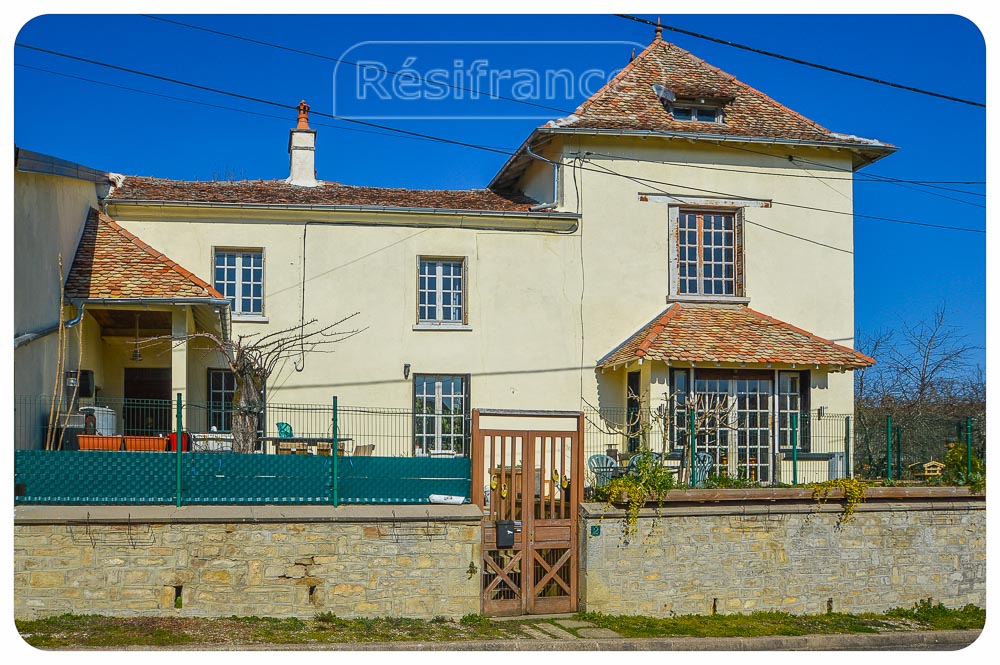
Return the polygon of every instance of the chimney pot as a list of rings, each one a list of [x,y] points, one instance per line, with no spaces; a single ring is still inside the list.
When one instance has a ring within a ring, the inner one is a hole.
[[[315,151],[316,131],[311,129],[308,124],[309,105],[303,99],[298,106],[298,119],[297,126],[290,131],[288,150],[290,157],[290,174],[285,182],[293,185],[307,187],[317,187],[319,183],[316,178],[315,163]]]

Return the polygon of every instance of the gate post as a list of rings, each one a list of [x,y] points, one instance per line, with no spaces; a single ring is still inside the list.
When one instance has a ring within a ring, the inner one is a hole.
[[[484,461],[483,447],[480,435],[480,416],[479,409],[473,409],[472,414],[471,459],[471,483],[470,498],[472,503],[482,508],[484,503],[484,477],[483,473]]]

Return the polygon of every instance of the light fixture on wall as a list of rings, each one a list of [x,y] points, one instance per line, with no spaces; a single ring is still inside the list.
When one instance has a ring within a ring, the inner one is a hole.
[[[138,311],[135,315],[135,333],[134,348],[130,358],[132,362],[141,362],[142,358],[139,347],[139,315]]]
[[[409,379],[410,373],[410,365],[411,364],[407,363],[403,365],[403,371],[404,379]]]

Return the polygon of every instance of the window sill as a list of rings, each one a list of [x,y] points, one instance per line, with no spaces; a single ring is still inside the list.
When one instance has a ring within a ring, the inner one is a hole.
[[[412,330],[417,331],[436,331],[440,330],[459,331],[469,331],[473,330],[472,326],[464,324],[434,323],[433,322],[423,322],[412,325]]]
[[[745,305],[750,303],[750,297],[722,296],[688,295],[670,294],[666,296],[667,305],[674,302],[702,303],[740,304]]]
[[[231,315],[231,321],[242,323],[268,323],[269,321],[268,317],[263,315],[247,314],[234,314]]]

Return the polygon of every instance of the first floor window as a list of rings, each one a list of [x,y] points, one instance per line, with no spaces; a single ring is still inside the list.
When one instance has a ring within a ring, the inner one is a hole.
[[[263,315],[263,251],[259,249],[246,249],[242,250],[216,250],[214,261],[214,288],[231,301],[231,313],[239,315]]]
[[[464,259],[437,259],[421,258],[419,262],[418,281],[418,321],[422,323],[465,324],[465,284]]]
[[[213,427],[219,431],[227,432],[232,430],[232,406],[235,390],[235,376],[229,369],[208,369],[209,417],[209,428]]]
[[[430,455],[466,455],[468,448],[468,375],[414,375],[414,418],[415,454],[419,456]]]

